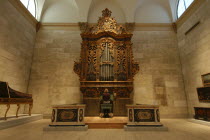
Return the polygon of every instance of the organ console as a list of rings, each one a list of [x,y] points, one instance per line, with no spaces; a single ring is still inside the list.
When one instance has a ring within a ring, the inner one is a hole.
[[[100,110],[99,99],[104,90],[107,89],[112,93],[115,93],[116,97],[116,103],[114,108],[118,110],[122,110],[122,112],[118,112],[114,111],[115,115],[126,115],[126,109],[125,104],[129,104],[132,103],[133,79],[134,75],[139,71],[139,67],[138,63],[134,61],[132,49],[132,45],[131,41],[132,35],[123,25],[118,25],[115,19],[111,17],[111,10],[106,9],[102,11],[102,17],[99,18],[97,25],[85,25],[81,34],[82,39],[81,50],[81,57],[79,62],[75,62],[74,69],[75,73],[77,73],[80,78],[80,88],[83,95],[83,100],[86,105],[86,116],[95,116],[99,114]]]
[[[17,116],[18,118],[18,112],[20,108],[20,104],[29,104],[29,115],[31,115],[31,111],[33,103],[32,95],[31,94],[27,94],[19,92],[9,87],[8,83],[6,82],[1,82],[0,80],[0,104],[3,104],[7,105],[7,109],[5,113],[5,116],[4,117],[6,121],[7,117],[7,112],[9,111],[11,103],[12,104],[17,104],[16,118]]]

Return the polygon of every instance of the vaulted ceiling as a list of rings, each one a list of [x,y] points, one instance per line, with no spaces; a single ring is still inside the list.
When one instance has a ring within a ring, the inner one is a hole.
[[[109,8],[112,12],[112,16],[116,18],[119,23],[129,22],[144,23],[170,23],[176,21],[176,9],[178,0],[37,0],[37,8],[38,20],[42,22],[53,23],[72,23],[83,22],[96,23],[100,15],[101,17],[101,11],[106,8]]]

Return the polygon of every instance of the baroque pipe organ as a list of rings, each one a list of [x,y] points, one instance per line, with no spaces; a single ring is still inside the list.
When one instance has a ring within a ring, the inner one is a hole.
[[[97,24],[92,26],[86,24],[84,29],[81,35],[83,41],[81,45],[81,57],[79,62],[75,62],[74,67],[74,71],[79,75],[80,79],[80,88],[83,95],[83,101],[86,105],[86,116],[95,116],[99,115],[99,99],[104,90],[107,89],[113,94],[115,98],[114,109],[114,115],[119,116],[126,116],[126,104],[132,103],[133,80],[135,74],[139,71],[139,67],[138,63],[134,62],[131,39],[133,35],[122,25],[118,25],[115,19],[110,16],[112,12],[107,9],[102,11],[102,17],[100,17]]]

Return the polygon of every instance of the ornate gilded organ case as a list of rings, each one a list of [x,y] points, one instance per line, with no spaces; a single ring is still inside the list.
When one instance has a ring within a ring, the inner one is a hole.
[[[83,100],[86,105],[86,116],[99,116],[99,99],[100,95],[106,87],[113,94],[115,98],[114,107],[114,116],[126,116],[126,104],[132,103],[133,79],[134,75],[138,72],[139,68],[138,64],[134,61],[132,49],[132,45],[131,41],[132,35],[123,25],[118,25],[115,19],[111,17],[111,11],[106,9],[102,11],[102,17],[99,18],[97,25],[89,26],[91,25],[86,24],[84,30],[81,35],[83,41],[81,45],[81,58],[79,62],[75,62],[74,69],[75,73],[79,75],[81,84],[80,88],[83,95]]]

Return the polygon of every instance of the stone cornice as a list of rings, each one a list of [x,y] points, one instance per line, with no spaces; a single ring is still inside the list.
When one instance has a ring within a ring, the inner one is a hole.
[[[135,31],[172,31],[173,29],[173,24],[171,23],[135,23],[134,30]],[[39,29],[43,29],[60,30],[73,30],[80,31],[80,28],[79,23],[41,23],[41,28]],[[89,25],[93,25],[97,23],[95,23],[89,23]]]
[[[190,18],[189,17],[202,5],[205,1],[206,3],[206,0],[194,0],[194,1],[182,15],[176,22],[177,28],[181,27],[182,24],[185,23],[186,20]]]
[[[44,29],[59,30],[67,30],[80,31],[80,28],[78,23],[41,23],[41,25],[40,29]]]
[[[19,0],[8,0],[19,12],[21,14],[36,28],[38,22],[34,17],[25,7]]]
[[[137,23],[136,22],[134,31],[171,31],[173,30],[173,26],[172,23]]]

